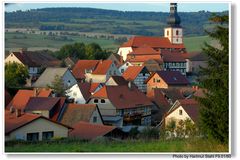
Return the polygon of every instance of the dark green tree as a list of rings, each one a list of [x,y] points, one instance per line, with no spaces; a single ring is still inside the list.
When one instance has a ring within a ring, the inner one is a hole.
[[[96,43],[91,43],[87,45],[86,46],[86,54],[89,60],[90,59],[95,59],[95,54],[101,54],[103,51],[101,47]]]
[[[12,62],[14,63],[6,63],[5,66],[5,87],[11,88],[18,87],[22,86],[22,85],[26,84],[26,79],[27,79],[29,74],[28,73],[28,69],[23,65],[18,63]]]
[[[228,104],[229,96],[229,45],[228,16],[213,16],[210,20],[218,24],[214,30],[210,32],[207,32],[211,38],[216,39],[220,46],[215,46],[205,43],[205,47],[203,48],[203,52],[207,55],[208,59],[208,66],[205,68],[201,68],[201,72],[200,85],[207,90],[204,97],[197,97],[197,100],[201,103],[200,118],[200,126],[203,133],[210,137],[215,139],[220,142],[224,143],[228,143],[229,135],[229,102]]]
[[[52,83],[50,85],[46,86],[54,91],[53,92],[57,95],[55,96],[62,97],[60,96],[65,97],[66,97],[66,91],[67,87],[65,86],[63,81],[61,77],[57,75],[56,75]]]

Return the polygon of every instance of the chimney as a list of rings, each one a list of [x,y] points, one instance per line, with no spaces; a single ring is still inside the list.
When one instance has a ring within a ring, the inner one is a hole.
[[[16,109],[16,117],[20,117],[21,115],[21,109]]]
[[[10,108],[10,113],[14,113],[14,107],[12,105]]]
[[[100,63],[101,65],[103,61],[103,60],[101,58]]]
[[[32,96],[37,97],[39,93],[39,89],[37,88],[35,89],[34,90],[34,95]]]

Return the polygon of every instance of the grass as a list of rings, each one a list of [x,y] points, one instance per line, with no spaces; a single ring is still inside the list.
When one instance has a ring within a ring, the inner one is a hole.
[[[101,39],[91,38],[76,36],[68,36],[69,39],[72,39],[72,41],[68,40],[64,41],[56,40],[45,39],[46,35],[31,34],[15,33],[6,33],[5,36],[5,50],[22,48],[24,47],[31,48],[34,50],[38,50],[39,48],[44,49],[42,48],[53,50],[57,50],[61,48],[61,46],[65,45],[66,44],[71,44],[77,42],[82,42],[86,44],[88,44],[94,42],[98,43],[102,48],[107,49],[114,49],[118,47],[113,40]]]
[[[116,51],[118,49],[119,45],[118,45],[113,41],[115,40],[109,39],[109,40],[101,38],[97,39],[95,38],[91,38],[76,36],[68,36],[69,39],[72,39],[72,41],[67,40],[65,41],[55,40],[45,39],[46,35],[29,34],[17,33],[11,33],[7,32],[9,33],[5,33],[5,49],[8,50],[17,50],[24,47],[28,48],[30,50],[34,50],[49,49],[55,51],[61,48],[61,46],[66,45],[64,44],[69,44],[77,42],[82,42],[87,44],[90,43],[94,42],[99,44],[102,48]],[[199,36],[197,37],[185,37],[184,39],[184,43],[186,47],[188,52],[199,51],[201,51],[204,41],[205,41],[210,44],[211,40],[208,36]]]
[[[185,140],[152,140],[148,141],[140,140],[126,140],[118,142],[114,141],[95,141],[89,142],[77,140],[73,141],[56,141],[48,143],[47,142],[27,143],[18,143],[5,146],[5,152],[228,152],[228,146],[226,145],[219,144],[213,141],[206,140],[200,139],[187,139]]]
[[[198,51],[202,51],[201,50],[204,44],[204,42],[211,43],[211,41],[212,41],[210,37],[206,36],[200,36],[196,37],[185,37],[184,40],[184,44],[187,49],[188,52]]]

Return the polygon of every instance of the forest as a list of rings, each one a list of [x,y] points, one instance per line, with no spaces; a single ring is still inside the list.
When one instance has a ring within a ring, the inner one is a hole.
[[[41,30],[54,30],[69,31],[90,32],[94,32],[116,34],[140,35],[151,36],[156,36],[163,35],[163,28],[167,26],[166,20],[169,14],[168,12],[149,12],[127,11],[121,11],[100,9],[88,8],[46,8],[42,9],[34,9],[26,11],[5,12],[5,28],[37,28]],[[198,12],[179,12],[182,22],[181,24],[184,30],[184,34],[187,36],[201,36],[206,35],[205,30],[210,30],[214,28],[214,24],[208,21],[208,20],[214,13],[206,11],[200,11]],[[228,14],[228,10],[220,13],[215,13],[216,14],[221,15]]]

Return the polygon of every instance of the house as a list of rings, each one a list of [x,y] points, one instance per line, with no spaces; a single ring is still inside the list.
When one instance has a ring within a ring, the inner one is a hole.
[[[142,66],[144,62],[145,62],[151,59],[158,61],[161,61],[161,57],[160,52],[155,50],[151,47],[147,45],[145,45],[141,46],[137,47],[139,48],[133,49],[133,51],[127,54],[127,61],[131,62],[134,66]]]
[[[207,55],[201,52],[190,52],[188,55],[188,59],[189,65],[188,65],[189,67],[187,69],[188,74],[189,72],[193,74],[198,74],[200,70],[200,67],[204,67],[203,68],[207,67],[207,59],[208,61]]]
[[[72,69],[75,64],[75,62],[72,58],[68,57],[64,59],[64,62],[67,68],[68,67],[70,69]]]
[[[163,52],[161,51],[166,50],[174,51],[177,50],[183,52],[187,51],[183,43],[183,30],[180,24],[181,20],[177,12],[177,3],[171,3],[170,6],[170,14],[168,18],[167,19],[167,25],[168,25],[164,30],[164,37],[158,37],[138,36],[134,36],[131,38],[126,42],[122,44],[118,51],[118,54],[123,57],[124,62],[127,58],[127,55],[132,52],[137,48],[146,45],[157,51]]]
[[[5,101],[5,109],[12,100],[12,97],[7,90],[6,88],[4,94],[6,95],[4,96],[5,100],[4,103]]]
[[[18,52],[13,52],[8,55],[5,59],[5,63],[12,63],[14,62],[22,64],[28,68],[29,75],[30,77],[34,77],[39,76],[39,74],[42,70],[43,69],[47,67],[55,67],[60,66],[61,61],[54,57],[48,53],[43,51],[28,51],[24,49],[22,49]]]
[[[72,126],[74,128],[71,132],[70,130],[69,137],[70,137],[82,139],[89,140],[95,139],[99,137],[107,136],[111,136],[111,134],[116,128],[115,126],[111,126],[99,124],[94,124],[82,121],[81,121]]]
[[[198,102],[196,100],[192,99],[185,99],[181,100],[177,100],[170,109],[165,117],[164,121],[166,127],[170,122],[175,121],[177,126],[180,121],[183,121],[187,119],[190,119],[193,124],[199,123],[198,122],[200,113],[200,106]]]
[[[151,95],[153,91],[154,88],[164,88],[166,89],[174,87],[184,87],[189,85],[189,82],[187,78],[178,71],[158,71],[154,73],[145,81],[147,84],[147,95]]]
[[[74,65],[73,72],[74,76],[76,77],[79,82],[86,82],[84,81],[91,83],[104,83],[107,81],[110,76],[115,75],[120,75],[120,74],[116,66],[113,61],[109,60],[79,60],[75,66]]]
[[[63,108],[64,108],[66,104],[65,102],[66,98],[62,97],[30,97],[29,101],[28,101],[24,110],[24,111],[28,113],[37,114],[53,120],[56,121],[58,121],[58,119],[60,116],[62,112],[61,112]]]
[[[127,81],[121,76],[111,76],[105,84],[107,86],[115,86],[124,85],[128,85],[128,81]]]
[[[107,61],[108,60],[114,61],[112,62],[114,63],[116,67],[118,67],[123,64],[123,61],[122,56],[119,55],[115,53],[113,53],[108,57]]]
[[[163,66],[164,70],[169,71],[179,71],[184,75],[186,75],[187,69],[188,68],[187,63],[188,65],[187,61],[186,56],[185,58],[186,53],[182,53],[179,51],[174,51],[164,50],[166,51],[162,51],[161,55],[163,60]]]
[[[151,109],[153,105],[153,103],[141,92],[135,87],[131,85],[131,81],[127,87],[127,85],[115,86],[105,86],[98,91],[94,94],[91,97],[88,103],[91,104],[97,104],[98,106],[104,122],[104,124],[113,125],[120,127],[124,126],[133,125],[150,125],[151,123]]]
[[[82,83],[78,83],[74,85],[70,88],[67,90],[67,94],[66,95],[70,98],[68,99],[73,99],[74,103],[81,104],[85,104],[92,94],[93,94],[101,88],[102,88],[103,85],[100,83],[91,83],[86,82]]]
[[[162,59],[158,60],[154,59],[156,60],[152,59],[150,59],[146,61],[143,63],[143,67],[144,65],[150,73],[151,74],[154,72],[163,70],[163,60]]]
[[[9,110],[10,110],[11,107],[15,107],[13,108],[18,109],[24,110],[28,101],[29,101],[30,97],[50,97],[52,92],[50,89],[43,89],[39,90],[35,89],[33,90],[18,90],[18,91],[11,101],[7,106],[6,109]]]
[[[119,67],[118,69],[121,74],[123,74],[129,66],[133,66],[130,62],[126,61],[120,66]]]
[[[90,73],[86,74],[86,81],[94,83],[104,83],[108,80],[110,76],[119,76],[120,74],[117,68],[113,62],[114,61],[108,60],[100,60],[98,64],[94,70]]]
[[[64,110],[62,115],[60,119],[59,119],[62,124],[65,124],[69,126],[73,126],[80,121],[82,121],[90,123],[99,124],[103,124],[103,121],[97,105],[93,104],[70,104],[72,103],[68,104]]]
[[[34,114],[17,112],[21,110],[16,110],[15,112],[7,111],[5,111],[5,141],[14,140],[36,141],[48,140],[53,138],[56,137],[68,137],[68,133],[70,129],[73,129],[70,127],[62,124],[55,121],[53,121],[43,116],[38,115]]]
[[[57,76],[61,77],[62,80],[65,87],[68,88],[69,88],[77,83],[76,79],[75,78],[71,72],[68,68],[54,68],[48,67],[50,68],[46,68],[45,70],[33,85],[34,88],[46,88],[53,83],[56,77]]]
[[[123,74],[122,76],[128,81],[130,81],[134,83],[138,88],[138,89],[144,93],[146,93],[147,87],[145,83],[145,81],[150,75],[150,74],[146,68],[147,67],[141,66],[130,66]]]
[[[74,67],[73,68],[72,72],[75,77],[76,78],[78,82],[84,82],[86,78],[85,74],[90,73],[94,70],[99,62],[99,60],[78,60]]]

